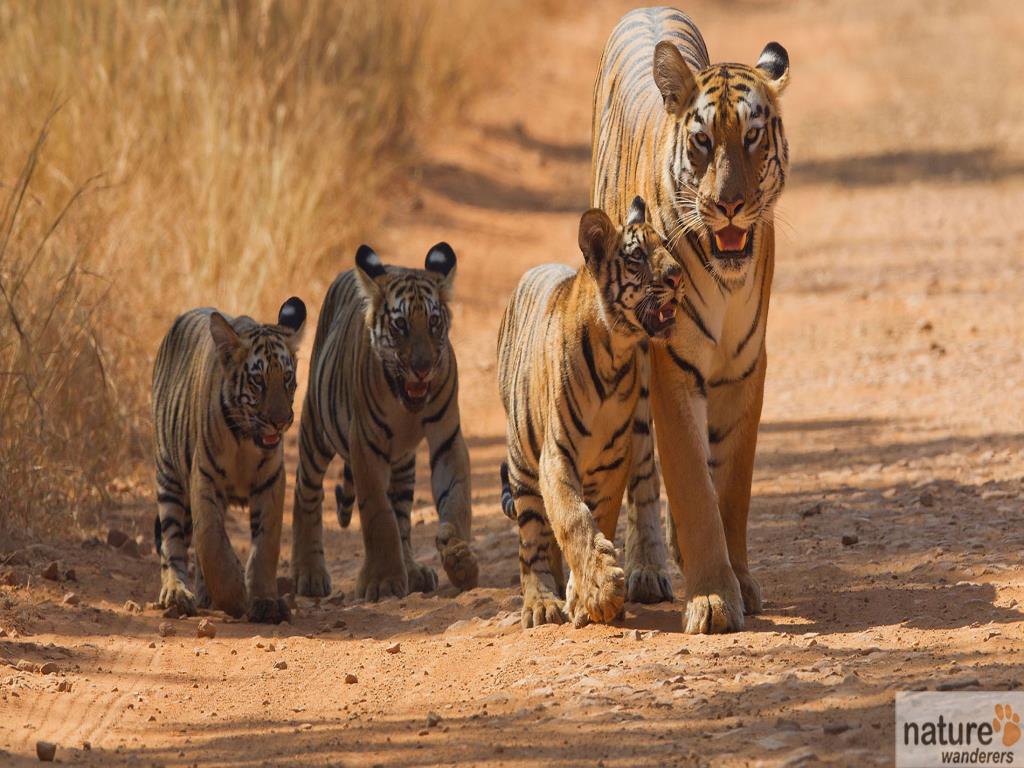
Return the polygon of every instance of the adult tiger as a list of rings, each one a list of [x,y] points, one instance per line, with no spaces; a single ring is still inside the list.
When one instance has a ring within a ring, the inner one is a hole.
[[[672,8],[635,9],[620,20],[605,46],[594,94],[591,204],[621,216],[635,193],[652,202],[652,219],[670,238],[686,284],[680,321],[668,344],[656,344],[652,361],[652,402],[660,458],[672,519],[671,529],[686,581],[687,608],[684,625],[687,632],[716,632],[742,628],[744,614],[761,610],[760,587],[748,568],[746,533],[753,465],[766,369],[765,332],[774,263],[773,208],[784,186],[789,157],[777,98],[789,79],[788,53],[777,43],[766,44],[755,67],[732,63],[711,65],[700,33],[689,17]],[[638,512],[639,523],[652,524]]]
[[[160,604],[190,615],[211,604],[237,617],[247,612],[249,620],[277,623],[289,617],[288,605],[278,596],[276,579],[285,488],[281,434],[292,424],[296,357],[307,313],[302,300],[292,297],[280,308],[277,325],[261,325],[245,315],[233,320],[211,309],[194,309],[177,318],[161,344],[154,367],[153,386],[158,512],[154,528],[156,548],[161,560]],[[249,505],[252,548],[244,574],[225,530],[224,519],[229,505]],[[195,592],[189,587],[187,553],[194,533],[196,544]]]
[[[454,586],[471,589],[478,582],[478,564],[469,546],[471,527],[469,455],[460,427],[457,364],[448,336],[450,321],[449,304],[457,258],[448,244],[438,243],[428,252],[423,270],[385,266],[371,247],[361,246],[356,255],[356,269],[341,273],[328,290],[319,318],[312,355],[309,384],[302,414],[293,518],[293,576],[298,594],[317,596],[329,595],[331,584],[324,557],[322,525],[323,478],[330,460],[337,454],[344,460],[343,487],[337,490],[339,523],[348,525],[353,497],[358,503],[366,556],[355,586],[357,595],[370,599],[436,589],[437,577],[432,569],[415,561],[410,538],[416,449],[425,436],[429,446],[432,490],[440,521],[436,544],[445,570]]]
[[[559,263],[531,268],[520,281],[504,312],[498,339],[499,388],[507,416],[508,458],[501,468],[503,511],[519,525],[523,627],[560,622],[567,617],[578,627],[589,620],[608,621],[617,616],[627,595],[627,575],[617,565],[613,541],[623,494],[634,465],[645,487],[630,486],[631,496],[658,509],[657,478],[648,422],[637,419],[637,406],[646,396],[649,339],[667,336],[675,321],[681,272],[655,230],[645,220],[645,203],[637,196],[622,227],[616,227],[604,212],[593,208],[581,217],[578,237],[585,264],[575,270]],[[630,591],[637,586],[636,571],[644,565],[627,557]],[[567,586],[562,573],[563,552],[572,570]],[[667,577],[655,569],[646,573],[669,588]]]

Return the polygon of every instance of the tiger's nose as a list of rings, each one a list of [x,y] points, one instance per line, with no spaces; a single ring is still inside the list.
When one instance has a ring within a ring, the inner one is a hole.
[[[426,379],[432,370],[432,363],[421,361],[413,363],[411,367],[414,374],[421,381]]]
[[[680,286],[682,272],[680,268],[676,266],[666,269],[661,276],[663,281],[670,289],[675,290]]]
[[[716,203],[716,206],[730,219],[734,217],[742,209],[744,202],[743,196],[738,196],[730,200],[719,199]]]

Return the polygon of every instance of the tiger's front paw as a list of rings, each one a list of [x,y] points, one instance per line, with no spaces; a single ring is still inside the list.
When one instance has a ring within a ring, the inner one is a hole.
[[[594,540],[593,549],[585,568],[579,578],[572,578],[573,585],[571,598],[567,599],[567,611],[575,627],[583,626],[589,621],[608,622],[614,620],[622,611],[625,598],[625,575],[622,569],[618,567],[614,545],[599,532]]]
[[[464,591],[473,589],[478,585],[479,577],[479,567],[477,559],[467,542],[458,537],[453,526],[445,522],[440,527],[436,541],[437,548],[445,571],[452,585]]]
[[[409,591],[409,583],[404,564],[399,560],[397,569],[391,568],[374,569],[369,568],[364,564],[357,579],[356,592],[357,597],[373,602],[389,597],[405,597]]]
[[[254,623],[265,623],[278,624],[284,621],[291,622],[291,615],[290,610],[285,600],[281,598],[257,598],[252,601],[248,611],[248,621]]]
[[[432,592],[436,590],[438,585],[438,578],[436,572],[430,567],[414,561],[406,561],[406,571],[409,593],[417,592],[426,593]]]
[[[762,597],[761,588],[756,578],[748,571],[735,570],[735,574],[740,584],[740,589],[743,600],[745,614],[750,615],[761,613],[762,609]]]
[[[627,601],[648,604],[662,602],[671,602],[675,599],[669,575],[663,570],[649,565],[640,565],[632,568],[627,567],[626,580]]]
[[[322,554],[307,558],[301,562],[294,562],[292,569],[292,576],[297,595],[313,597],[325,597],[331,594],[331,579]]]
[[[521,618],[521,624],[524,629],[540,626],[546,624],[563,624],[567,619],[563,601],[548,591],[528,590],[524,597]]]
[[[168,579],[162,586],[159,601],[160,608],[176,608],[180,615],[193,616],[197,613],[195,595],[183,584],[176,580]]]

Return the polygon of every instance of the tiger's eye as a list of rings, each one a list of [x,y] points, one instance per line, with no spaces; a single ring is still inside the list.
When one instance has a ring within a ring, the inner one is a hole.
[[[747,146],[751,146],[760,138],[761,129],[756,127],[748,130],[745,135],[744,139]]]

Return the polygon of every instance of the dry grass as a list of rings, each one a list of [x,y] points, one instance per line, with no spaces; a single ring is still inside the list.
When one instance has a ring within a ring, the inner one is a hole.
[[[391,187],[411,164],[420,137],[446,126],[489,68],[480,63],[494,58],[495,30],[509,38],[506,6],[459,0],[445,2],[312,0],[308,2],[156,3],[95,0],[78,3],[10,3],[0,8],[0,103],[7,105],[4,131],[0,135],[0,179],[7,193],[0,265],[4,316],[0,326],[0,530],[51,527],[103,500],[110,480],[128,475],[148,453],[149,374],[154,349],[173,315],[195,305],[216,305],[230,312],[267,316],[287,294],[300,293],[313,305],[356,242],[380,225]],[[60,106],[41,135],[40,128],[59,102]]]

